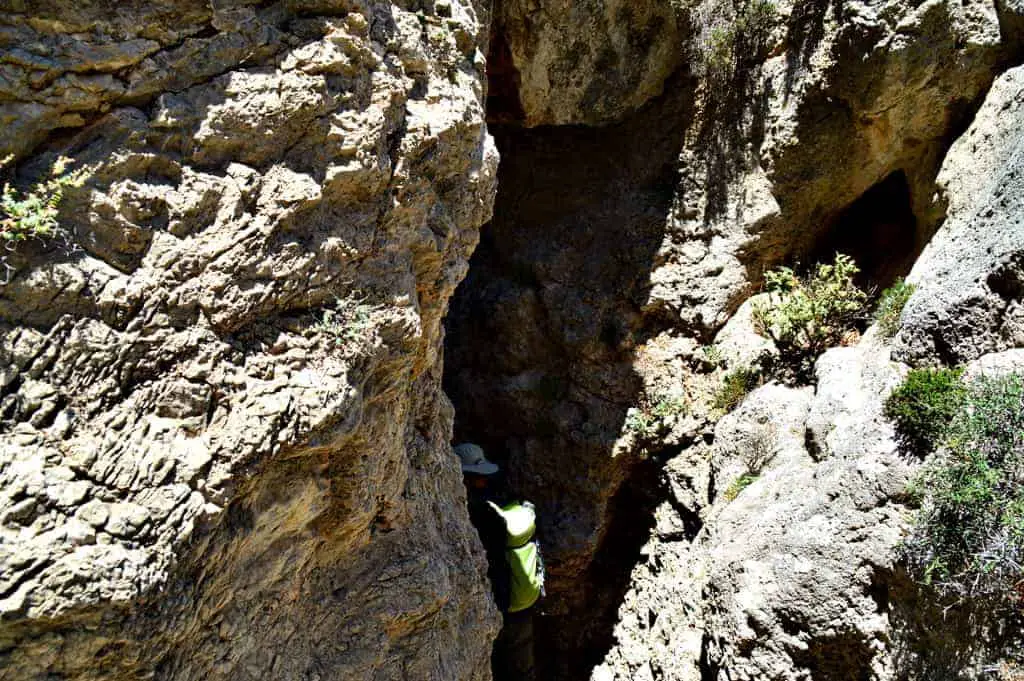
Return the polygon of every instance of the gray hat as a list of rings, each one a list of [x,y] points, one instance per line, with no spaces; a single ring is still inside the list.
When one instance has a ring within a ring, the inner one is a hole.
[[[464,443],[454,447],[453,450],[460,460],[463,473],[470,473],[482,475],[490,475],[498,472],[499,468],[496,464],[487,460],[482,449],[478,445],[471,443]]]

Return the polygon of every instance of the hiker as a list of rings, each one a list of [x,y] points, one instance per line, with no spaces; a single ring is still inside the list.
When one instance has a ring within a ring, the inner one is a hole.
[[[532,503],[517,501],[507,502],[499,467],[487,459],[479,445],[464,443],[453,448],[460,460],[468,495],[470,516],[479,533],[487,554],[488,570],[496,603],[503,614],[503,626],[495,645],[492,663],[496,681],[512,680],[531,681],[534,677],[533,605],[543,593],[543,566],[535,536],[535,511]]]

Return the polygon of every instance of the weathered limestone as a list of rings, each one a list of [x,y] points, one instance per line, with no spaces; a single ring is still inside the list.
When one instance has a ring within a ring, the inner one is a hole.
[[[17,154],[20,182],[38,177],[59,153],[90,169],[86,186],[70,194],[61,215],[72,245],[31,243],[6,257],[9,282],[0,287],[0,678],[324,679],[331,678],[485,679],[497,623],[478,540],[468,520],[458,468],[448,450],[453,412],[440,390],[441,318],[492,207],[498,156],[483,124],[483,58],[489,18],[485,6],[469,3],[307,2],[214,4],[182,1],[168,4],[37,3],[3,15],[0,155]]]
[[[893,0],[880,3],[781,2],[748,25],[733,20],[742,3],[639,3],[630,30],[645,26],[645,17],[666,17],[648,43],[624,41],[596,17],[614,16],[617,3],[504,3],[499,9],[491,79],[504,161],[497,207],[464,289],[456,296],[450,320],[446,385],[459,415],[457,430],[482,442],[508,465],[514,488],[538,502],[552,579],[545,642],[560,651],[558,675],[614,625],[589,609],[606,599],[603,559],[617,552],[613,499],[643,456],[665,456],[713,437],[709,398],[726,372],[703,349],[739,309],[749,324],[749,299],[767,266],[859,247],[868,283],[884,285],[907,269],[941,221],[942,207],[932,201],[942,157],[1018,44],[1006,28],[1014,10],[987,0],[915,4]],[[748,333],[720,335],[717,350],[732,368],[770,352]],[[689,482],[671,509],[696,514],[707,502]],[[643,599],[626,595],[641,611],[621,610],[623,618],[645,619]],[[667,468],[685,479],[694,452]],[[678,40],[676,58],[666,60],[663,40]],[[563,27],[574,23],[598,28],[577,33]],[[597,71],[590,66],[602,53],[608,56]],[[629,87],[617,90],[629,67]]]
[[[491,59],[513,83],[491,83],[499,89],[509,88],[508,99],[498,114],[529,126],[582,124],[601,125],[616,122],[662,93],[666,80],[685,62],[677,10],[673,3],[660,0],[588,0],[569,2],[562,0],[499,0],[496,4]]]
[[[918,287],[902,314],[903,326],[898,338],[901,356],[915,362],[939,360],[954,363],[972,360],[981,355],[1024,345],[1024,308],[1021,301],[1024,282],[1024,140],[1024,67],[1005,72],[995,83],[969,130],[951,147],[938,178],[942,198],[948,204],[946,222],[922,254],[908,279]]]

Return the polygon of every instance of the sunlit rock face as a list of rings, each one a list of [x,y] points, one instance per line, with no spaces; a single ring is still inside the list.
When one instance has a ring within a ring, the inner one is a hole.
[[[478,539],[468,520],[460,474],[449,449],[453,411],[440,390],[441,319],[494,202],[497,154],[484,125],[484,63],[489,15],[484,4],[376,2],[201,3],[20,3],[0,16],[4,82],[0,98],[0,157],[14,154],[15,184],[29,186],[62,154],[87,173],[83,187],[70,190],[61,208],[61,238],[27,243],[4,255],[5,281],[0,288],[0,677],[7,679],[490,678],[489,648],[498,626]]]

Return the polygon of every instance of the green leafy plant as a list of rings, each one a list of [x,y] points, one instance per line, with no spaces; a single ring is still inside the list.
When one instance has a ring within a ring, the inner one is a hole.
[[[828,347],[839,345],[847,334],[854,331],[868,296],[854,284],[854,277],[860,270],[849,256],[837,254],[833,264],[818,264],[809,276],[801,278],[791,268],[783,267],[765,273],[768,302],[755,306],[753,313],[754,321],[759,331],[774,341],[782,357],[798,380],[809,378],[815,359]]]
[[[730,411],[740,404],[745,396],[761,383],[761,377],[759,372],[751,368],[739,368],[728,373],[724,376],[722,385],[714,395],[712,399],[712,408],[722,412]]]
[[[700,359],[707,365],[713,369],[716,368],[724,363],[724,356],[720,347],[715,344],[702,346],[700,349]]]
[[[663,395],[652,400],[644,399],[639,407],[633,407],[628,411],[624,425],[626,430],[643,439],[649,439],[668,429],[673,420],[684,415],[688,412],[689,406],[685,398],[680,395]]]
[[[880,297],[875,314],[875,320],[878,326],[879,332],[883,337],[890,338],[896,335],[899,329],[900,316],[904,307],[916,288],[913,284],[908,284],[900,277],[894,284],[883,291]]]
[[[900,385],[890,394],[885,403],[885,415],[895,423],[897,431],[904,445],[912,452],[922,456],[928,453],[940,443],[953,419],[963,407],[966,391],[961,381],[962,370],[943,368],[924,368],[911,370]]]
[[[927,464],[916,485],[922,497],[913,532],[904,544],[905,558],[920,580],[936,587],[942,594],[956,598],[976,598],[1010,599],[1019,603],[1024,585],[1024,418],[1024,380],[1019,374],[1000,378],[980,378],[971,384],[966,393],[964,407],[957,413],[949,430],[947,445]]]
[[[6,253],[12,252],[23,242],[33,239],[42,241],[63,238],[67,241],[70,236],[61,229],[58,219],[60,206],[68,188],[81,186],[85,181],[87,169],[82,168],[72,172],[67,171],[68,159],[61,157],[55,162],[47,179],[38,183],[26,192],[21,192],[9,183],[4,184],[0,196],[0,244],[4,252],[0,253],[0,264],[5,270],[3,284],[7,282],[12,270],[7,261]],[[10,163],[12,156],[0,161],[0,170]]]
[[[85,178],[85,168],[74,172],[67,172],[68,159],[61,157],[54,164],[49,178],[35,185],[27,192],[20,192],[9,184],[5,184],[0,199],[0,239],[8,245],[34,238],[43,239],[54,236],[60,228],[58,218],[59,208],[67,188],[81,186]],[[9,157],[0,163],[0,169],[11,161]]]
[[[697,64],[704,77],[714,85],[722,85],[746,60],[757,59],[767,43],[771,32],[780,14],[773,0],[713,0],[706,3],[697,19],[697,24],[702,29],[696,40],[697,52]]]

